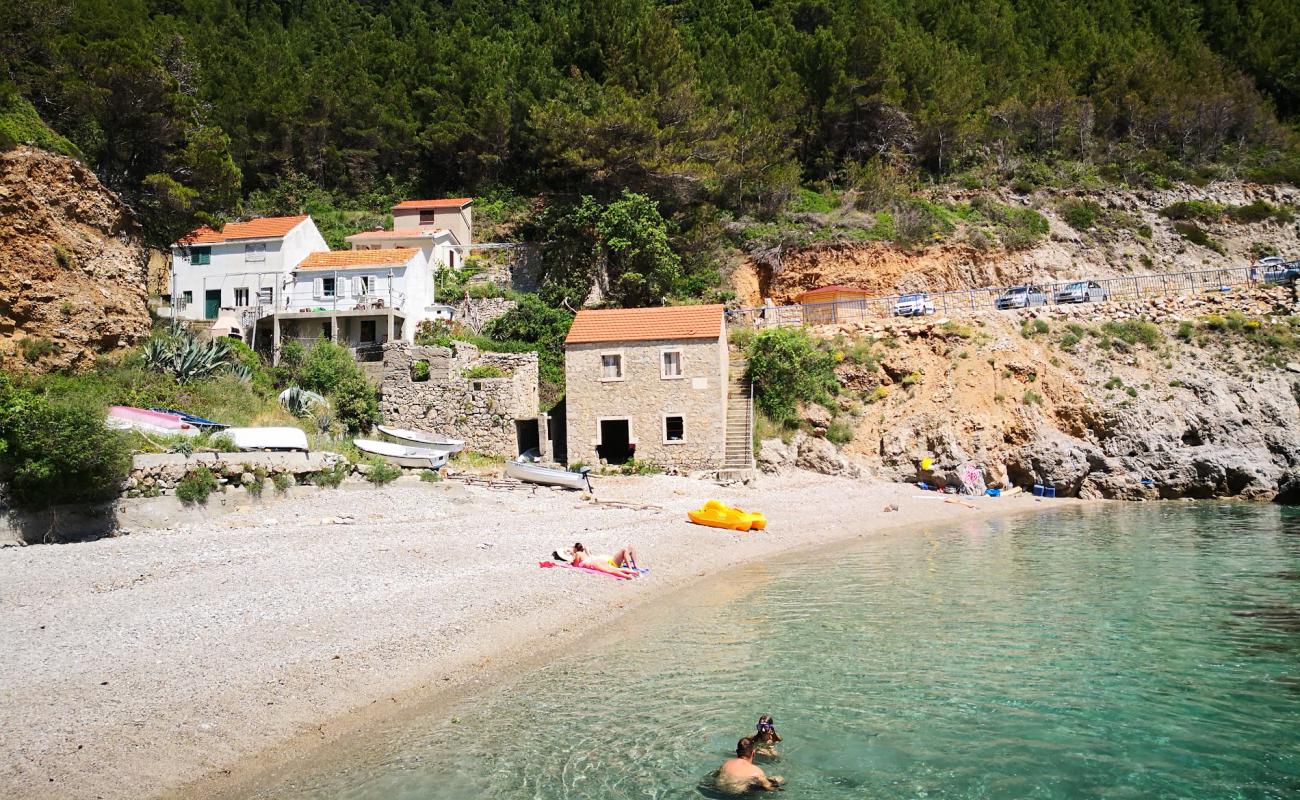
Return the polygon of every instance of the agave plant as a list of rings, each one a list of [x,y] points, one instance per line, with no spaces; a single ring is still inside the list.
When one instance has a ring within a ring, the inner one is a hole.
[[[321,408],[328,409],[328,404],[324,397],[316,393],[297,386],[291,386],[282,392],[279,396],[280,403],[287,411],[297,417],[305,417],[313,414],[314,409]]]
[[[156,336],[147,341],[141,350],[141,357],[145,367],[169,373],[182,383],[187,383],[210,376],[230,361],[229,347],[225,340],[220,338],[201,343],[193,333],[184,330],[169,336]]]
[[[252,381],[253,375],[253,371],[248,365],[237,361],[230,363],[228,371],[238,380],[244,383],[248,383]]]

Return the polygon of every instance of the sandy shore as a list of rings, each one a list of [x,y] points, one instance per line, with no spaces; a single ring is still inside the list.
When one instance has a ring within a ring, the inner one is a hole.
[[[239,778],[437,694],[482,689],[485,676],[570,641],[576,621],[597,622],[732,566],[880,530],[1064,505],[1025,497],[971,498],[975,508],[919,497],[915,488],[797,474],[730,488],[665,476],[599,479],[599,496],[657,504],[663,510],[631,510],[594,505],[567,491],[499,491],[444,482],[326,490],[213,521],[88,543],[0,549],[0,796],[30,798],[135,798],[182,790],[183,795],[231,792]],[[630,541],[653,572],[641,580],[624,582],[570,570],[539,569],[537,561],[576,539],[603,553]],[[766,532],[739,534],[689,525],[684,512],[710,497],[768,513]]]

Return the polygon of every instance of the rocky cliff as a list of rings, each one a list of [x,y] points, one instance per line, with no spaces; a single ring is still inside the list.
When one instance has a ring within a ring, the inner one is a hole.
[[[0,154],[0,352],[5,370],[50,370],[88,366],[99,355],[136,343],[148,334],[150,322],[146,305],[147,255],[134,214],[87,167],[75,160],[26,146]]]
[[[1031,247],[1009,251],[981,234],[980,229],[954,216],[952,232],[941,242],[924,247],[903,248],[884,242],[853,241],[866,216],[848,211],[811,216],[823,231],[838,231],[840,239],[806,246],[775,247],[743,262],[730,276],[740,304],[757,307],[768,297],[778,305],[793,303],[802,291],[835,283],[859,286],[881,296],[914,291],[946,291],[1013,284],[1028,280],[1048,282],[1085,277],[1116,277],[1133,274],[1203,270],[1224,266],[1244,266],[1271,252],[1300,258],[1300,230],[1294,216],[1300,205],[1300,190],[1292,186],[1221,182],[1202,187],[1186,185],[1162,190],[1123,191],[1119,190],[1073,191],[1043,189],[1027,196],[1005,191],[949,191],[934,198],[953,209],[984,200],[1010,208],[1033,209],[1047,221],[1049,231]],[[1238,209],[1260,202],[1282,211],[1277,216],[1224,213],[1197,219],[1170,218],[1169,209],[1191,202],[1205,208]]]
[[[1292,288],[1270,287],[1232,293],[987,315],[977,320],[880,321],[814,329],[832,348],[842,389],[835,403],[835,422],[853,435],[843,451],[885,479],[955,483],[972,463],[988,486],[1053,486],[1058,495],[1126,499],[1239,497],[1300,502],[1300,324]],[[805,426],[823,436],[833,423],[822,409],[811,408]],[[774,442],[761,461],[779,469],[791,449]]]

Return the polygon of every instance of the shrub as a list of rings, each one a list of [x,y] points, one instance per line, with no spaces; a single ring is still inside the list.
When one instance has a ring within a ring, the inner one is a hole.
[[[348,476],[351,472],[351,464],[345,459],[339,459],[332,468],[321,470],[311,474],[310,479],[313,484],[319,487],[337,488]]]
[[[753,383],[758,409],[779,425],[795,418],[798,404],[824,401],[838,387],[833,370],[833,357],[819,350],[805,332],[795,329],[780,328],[763,331],[755,337],[748,351],[748,377]]]
[[[1086,231],[1093,227],[1103,212],[1102,206],[1093,201],[1070,198],[1062,201],[1059,205],[1058,210],[1063,220],[1074,229],[1081,231]]]
[[[37,509],[57,504],[98,502],[116,496],[129,471],[131,462],[127,436],[105,427],[103,407],[83,399],[52,400],[47,396],[13,384],[7,377],[0,375],[0,479],[8,483],[11,504],[17,508]]]
[[[1175,231],[1183,238],[1192,243],[1222,253],[1224,252],[1222,245],[1212,238],[1194,222],[1175,222],[1173,226]]]
[[[61,268],[68,269],[74,267],[76,262],[74,254],[64,246],[56,243],[52,247],[52,251],[56,262]]]
[[[411,366],[411,373],[410,377],[413,382],[425,382],[429,381],[431,373],[428,361],[422,360],[415,360]]]
[[[70,300],[65,300],[60,303],[59,309],[60,315],[66,319],[71,318],[75,311],[75,306]]]
[[[1026,390],[1022,398],[1022,403],[1025,405],[1041,405],[1043,401],[1042,396],[1031,390]]]
[[[440,482],[442,478],[439,472],[427,468],[420,473],[420,480],[423,482]]]
[[[190,471],[178,482],[175,492],[178,499],[187,504],[201,504],[206,502],[210,494],[218,488],[218,480],[212,471],[206,467],[199,467]]]
[[[873,404],[885,400],[889,395],[889,391],[887,387],[883,385],[879,385],[866,398],[866,403]]]
[[[293,362],[287,364],[282,351],[282,369],[279,377],[283,383],[297,383],[300,387],[327,397],[333,404],[335,418],[350,431],[365,431],[379,421],[377,390],[358,366],[348,349],[332,342],[321,339],[300,353],[295,353]]]
[[[838,419],[831,422],[826,431],[826,438],[833,443],[837,445],[843,445],[849,443],[854,438],[854,430],[852,425],[848,421]]]
[[[390,483],[402,475],[402,469],[376,456],[372,456],[361,462],[366,466],[365,475],[366,480],[375,485],[380,486]]]
[[[1295,219],[1294,212],[1285,206],[1273,206],[1260,198],[1246,205],[1230,207],[1227,211],[1227,216],[1234,221],[1242,223],[1254,223],[1263,222],[1271,219],[1281,224],[1288,224]]]
[[[29,338],[22,339],[18,346],[24,360],[30,363],[36,363],[48,355],[58,355],[61,351],[61,346],[47,338]]]
[[[289,488],[294,485],[294,479],[289,473],[276,473],[272,479],[273,484],[278,493],[282,493],[287,492]]]
[[[263,494],[264,486],[265,476],[255,474],[253,482],[244,484],[244,488],[254,497],[259,497]]]
[[[477,365],[464,370],[461,375],[466,379],[488,379],[509,377],[510,373],[495,365],[485,364],[487,365]]]
[[[1208,201],[1190,200],[1176,202],[1160,210],[1160,214],[1168,219],[1182,221],[1216,221],[1221,218],[1226,208],[1219,204]]]
[[[1125,387],[1125,393],[1132,397],[1137,397],[1139,391],[1134,387]]]
[[[1058,342],[1061,349],[1069,352],[1073,351],[1080,341],[1079,337],[1071,333],[1065,333]]]
[[[1158,326],[1145,320],[1127,320],[1122,322],[1108,322],[1102,325],[1102,331],[1109,336],[1122,341],[1130,345],[1140,344],[1153,349],[1163,341],[1163,335]]]
[[[1112,376],[1102,387],[1108,390],[1111,390],[1123,387],[1123,380],[1116,376]]]
[[[903,377],[900,382],[903,387],[910,387],[919,384],[923,378],[919,372],[911,372],[904,376]]]
[[[1192,337],[1195,331],[1195,325],[1189,321],[1181,321],[1178,326],[1175,336],[1179,339],[1185,341],[1189,341]]]

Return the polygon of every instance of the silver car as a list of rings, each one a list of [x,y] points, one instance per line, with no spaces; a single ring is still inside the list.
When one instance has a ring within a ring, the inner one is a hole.
[[[1034,285],[1020,285],[1007,289],[995,299],[995,309],[1002,310],[1024,308],[1041,305],[1047,305],[1048,297],[1041,287]]]
[[[1053,296],[1053,301],[1059,304],[1070,303],[1103,302],[1107,300],[1109,296],[1107,290],[1095,281],[1076,281],[1058,287]]]

